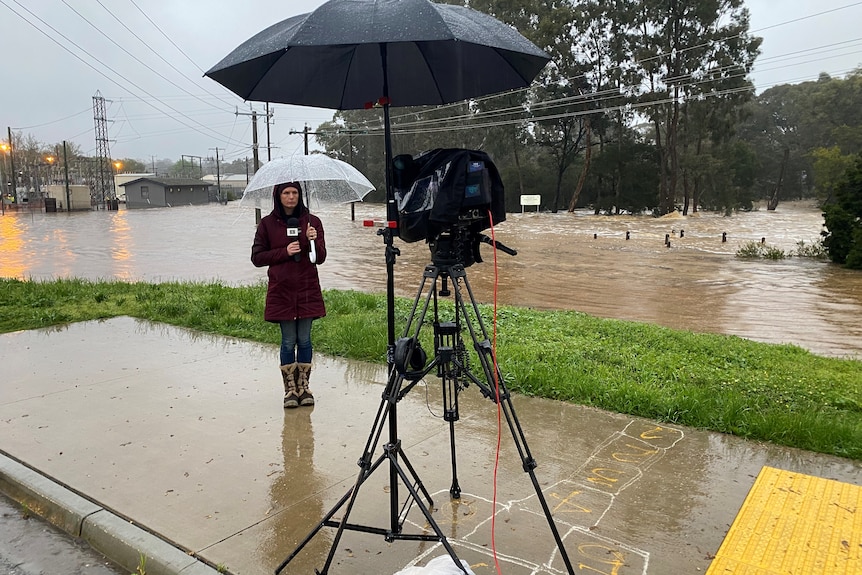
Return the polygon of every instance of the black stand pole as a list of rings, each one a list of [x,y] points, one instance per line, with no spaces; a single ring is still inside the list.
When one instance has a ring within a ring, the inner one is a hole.
[[[388,543],[397,540],[439,541],[457,566],[466,572],[449,542],[432,516],[433,500],[401,447],[397,429],[397,403],[434,368],[443,385],[444,420],[449,423],[452,472],[451,497],[458,499],[461,493],[457,473],[454,422],[459,419],[458,394],[473,382],[484,396],[500,406],[518,451],[524,471],[528,473],[567,571],[571,575],[574,571],[534,470],[537,465],[531,453],[507,389],[497,366],[492,346],[462,264],[443,261],[427,266],[402,336],[393,346],[388,381],[362,456],[359,461],[360,471],[355,484],[274,572],[278,575],[286,566],[323,527],[335,527],[337,531],[325,563],[318,575],[326,575],[344,531],[349,530],[382,535]],[[388,529],[349,523],[349,518],[361,486],[386,460],[390,464],[390,523]],[[435,356],[428,365],[419,341],[419,334],[433,302]],[[433,532],[407,534],[401,529],[413,504],[419,508]],[[455,321],[440,322],[437,297],[450,295],[448,282],[450,278],[455,300]],[[483,372],[484,380],[470,371],[470,358],[461,335],[466,327]],[[389,440],[383,447],[383,453],[372,462],[372,453],[388,423]],[[409,495],[399,511],[398,480],[406,485]],[[340,521],[331,519],[342,507],[345,511]],[[383,232],[388,247],[392,238]],[[466,290],[467,301],[461,289]]]
[[[344,530],[349,530],[382,535],[388,543],[396,540],[439,541],[461,570],[466,572],[450,544],[431,514],[433,500],[403,450],[397,432],[397,404],[412,386],[402,390],[405,377],[390,365],[389,376],[376,417],[362,456],[359,461],[360,471],[355,484],[336,504],[298,546],[274,571],[278,575],[287,565],[314,537],[324,527],[336,527],[337,531],[322,570],[315,570],[320,575],[327,575]],[[390,475],[389,481],[390,493],[390,524],[388,529],[349,523],[349,517],[362,485],[384,461],[389,461]],[[420,510],[434,533],[403,533],[403,524],[414,503]],[[388,423],[389,440],[383,447],[383,453],[372,462],[372,453]],[[409,492],[409,497],[399,511],[398,483],[403,482]],[[341,521],[332,520],[333,516],[346,505]],[[385,239],[391,242],[391,236],[383,233]],[[420,493],[428,503],[423,503]]]

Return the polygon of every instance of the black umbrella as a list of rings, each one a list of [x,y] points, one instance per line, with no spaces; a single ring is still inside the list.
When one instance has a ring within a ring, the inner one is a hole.
[[[424,0],[330,0],[312,12],[287,19],[264,30],[246,41],[205,74],[245,99],[343,110],[365,108],[377,103],[396,106],[437,105],[528,86],[549,60],[549,56],[509,26],[487,15],[465,7],[439,4]]]

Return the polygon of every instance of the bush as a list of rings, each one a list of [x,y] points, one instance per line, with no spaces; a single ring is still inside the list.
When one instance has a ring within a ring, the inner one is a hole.
[[[817,259],[824,259],[828,257],[827,251],[822,241],[810,244],[806,244],[804,240],[797,242],[797,248],[791,255],[797,257],[801,257]]]
[[[836,188],[835,201],[824,209],[825,226],[828,230],[823,233],[823,243],[833,262],[844,264],[849,268],[862,269],[862,152],[857,157],[854,166],[845,173],[844,177]]]
[[[786,255],[784,251],[776,247],[751,241],[740,247],[736,254],[737,257],[750,259],[761,258],[776,260],[785,259]]]

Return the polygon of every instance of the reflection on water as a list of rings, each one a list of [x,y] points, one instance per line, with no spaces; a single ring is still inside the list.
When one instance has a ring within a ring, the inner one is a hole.
[[[772,343],[795,343],[822,355],[862,357],[862,273],[807,259],[741,260],[734,255],[744,243],[761,240],[790,254],[800,242],[817,243],[823,222],[820,212],[808,203],[784,203],[774,213],[764,210],[727,217],[711,214],[657,218],[632,216],[607,217],[578,212],[510,214],[495,232],[496,239],[518,250],[516,258],[497,253],[498,303],[549,309],[573,309],[599,316],[648,322],[686,330],[731,334]],[[250,247],[255,227],[254,210],[216,204],[208,206],[50,214],[8,213],[0,219],[0,276],[39,279],[76,276],[92,279],[119,279],[127,281],[216,280],[235,286],[265,281],[265,271],[250,264]],[[354,222],[347,206],[323,207],[317,211],[325,226],[329,256],[319,271],[324,288],[385,291],[386,279],[383,242],[373,228],[362,227],[362,219],[384,218],[384,206],[358,204]],[[414,297],[431,254],[424,243],[395,242],[401,253],[394,268],[397,295]],[[482,245],[485,262],[468,268],[468,278],[479,301],[492,302],[495,282],[492,248]]]
[[[3,264],[0,268],[0,276],[7,277],[19,277],[26,271],[26,266],[23,260],[25,259],[19,255],[24,254],[24,244],[23,240],[24,232],[24,227],[18,218],[4,216],[0,220],[0,255],[0,259],[6,253],[14,255],[8,263],[3,259]]]

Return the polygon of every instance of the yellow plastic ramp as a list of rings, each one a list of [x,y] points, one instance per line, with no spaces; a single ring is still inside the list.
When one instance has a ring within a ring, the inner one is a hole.
[[[768,467],[763,467],[709,568],[706,575],[862,575],[862,487],[836,481]]]

